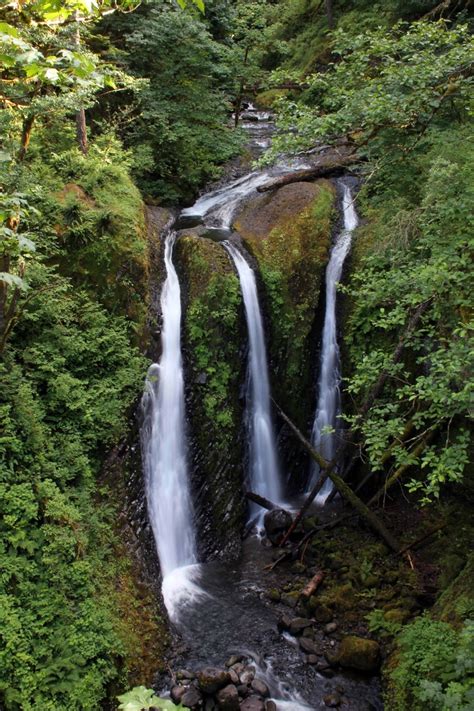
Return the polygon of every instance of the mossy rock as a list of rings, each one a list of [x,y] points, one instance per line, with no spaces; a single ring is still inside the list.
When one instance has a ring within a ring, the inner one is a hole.
[[[474,616],[474,553],[471,553],[465,565],[459,574],[445,590],[436,603],[432,611],[434,616],[441,621],[447,622],[457,628],[460,627],[464,619]]]
[[[356,593],[353,587],[350,583],[332,587],[325,591],[323,596],[320,597],[320,602],[336,610],[345,611],[351,610],[358,607],[358,601],[356,597]]]
[[[184,235],[178,240],[175,253],[185,304],[183,311],[183,346],[187,376],[187,392],[193,474],[201,541],[205,554],[239,553],[240,547],[240,535],[244,517],[244,502],[242,490],[244,453],[242,428],[243,416],[243,405],[239,397],[241,384],[245,378],[245,361],[242,357],[241,348],[245,338],[245,327],[239,283],[227,254],[222,246],[210,240],[191,235]]]
[[[125,313],[137,326],[137,331],[144,327],[148,297],[148,247],[144,205],[140,193],[126,172],[117,166],[103,165],[86,180],[78,179],[82,184],[71,182],[65,184],[49,198],[55,209],[55,231],[62,253],[57,257],[61,273],[71,278],[75,284],[91,291],[109,310]]]
[[[236,216],[234,226],[240,234],[246,247],[257,261],[264,288],[264,306],[269,318],[269,351],[273,390],[276,400],[301,428],[305,429],[313,413],[316,352],[314,332],[318,316],[317,309],[331,242],[331,223],[336,194],[331,182],[322,180],[315,183],[295,183],[251,199]],[[301,477],[305,464],[300,459],[300,448],[295,453],[289,452],[286,466],[295,477]]]
[[[341,642],[339,649],[335,658],[338,664],[344,667],[366,672],[376,672],[380,666],[380,645],[375,641],[355,636],[346,636]]]
[[[272,109],[275,105],[278,100],[285,97],[290,93],[288,89],[270,89],[257,94],[255,100],[256,104],[259,108],[268,109]]]

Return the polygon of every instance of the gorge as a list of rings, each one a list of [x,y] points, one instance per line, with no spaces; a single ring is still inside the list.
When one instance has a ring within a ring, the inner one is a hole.
[[[0,710],[5,711],[266,711],[336,708],[364,711],[472,711],[474,688],[474,542],[472,444],[474,144],[472,138],[473,0],[0,0]]]

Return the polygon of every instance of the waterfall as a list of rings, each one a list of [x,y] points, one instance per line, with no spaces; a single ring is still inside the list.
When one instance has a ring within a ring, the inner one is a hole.
[[[162,337],[162,354],[159,364],[152,364],[148,371],[142,405],[144,418],[141,434],[148,512],[158,552],[163,579],[163,594],[168,611],[173,618],[178,605],[199,589],[191,582],[195,574],[197,561],[193,510],[190,497],[185,434],[184,395],[184,383],[181,350],[181,305],[179,280],[172,261],[176,232],[170,231],[165,238],[165,257],[166,275],[161,294],[161,304],[163,320]]]
[[[343,197],[342,201],[344,228],[338,236],[331,253],[325,276],[326,290],[326,301],[320,360],[320,371],[318,385],[318,399],[312,433],[312,443],[327,461],[332,460],[336,452],[339,426],[338,419],[340,412],[340,356],[337,338],[336,309],[337,284],[340,280],[344,262],[349,251],[353,232],[359,222],[357,217],[350,188],[343,183]],[[323,504],[333,488],[332,482],[328,478],[315,500]],[[308,490],[313,486],[319,475],[319,467],[315,464]]]
[[[263,324],[259,305],[255,274],[239,251],[230,242],[223,242],[235,265],[239,277],[246,315],[249,343],[249,354],[246,401],[250,446],[250,483],[252,491],[276,503],[281,501],[282,495],[275,438],[271,419],[270,392]],[[251,512],[255,518],[259,507],[252,503]]]

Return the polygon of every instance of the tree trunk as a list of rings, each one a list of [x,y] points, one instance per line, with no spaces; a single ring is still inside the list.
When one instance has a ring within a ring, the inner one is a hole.
[[[245,85],[245,76],[243,75],[241,76],[238,94],[236,98],[234,118],[234,126],[237,127],[239,121]],[[243,66],[244,68],[247,66],[249,51],[248,45],[245,49]]]
[[[24,160],[28,149],[31,138],[31,134],[35,116],[31,114],[25,118],[23,122],[21,140],[20,149],[18,155],[18,159],[20,162]]]
[[[83,155],[87,155],[88,151],[87,129],[85,112],[84,108],[80,108],[76,113],[76,136],[79,147]],[[79,23],[77,20],[77,13],[76,15],[76,24],[75,39],[74,44],[79,52],[81,44]]]
[[[256,188],[258,192],[265,192],[282,187],[289,184],[297,182],[312,180],[319,178],[337,176],[345,172],[348,166],[356,163],[361,159],[356,155],[351,155],[346,157],[342,157],[337,161],[330,161],[324,162],[319,165],[312,168],[302,170],[284,175]]]
[[[329,29],[332,30],[335,28],[335,22],[334,15],[333,0],[325,0],[326,13]]]
[[[88,145],[87,134],[86,121],[85,110],[82,108],[76,112],[76,134],[79,147],[83,155],[87,155],[88,151]]]
[[[376,515],[367,507],[344,481],[341,477],[334,472],[334,468],[337,460],[328,463],[314,448],[292,421],[278,408],[281,415],[297,437],[299,441],[321,468],[325,470],[324,474],[331,479],[334,484],[343,498],[346,499],[362,518],[365,519],[369,526],[381,536],[381,537],[393,551],[398,552],[399,548],[398,542]],[[296,522],[303,516],[302,512],[306,511],[314,498],[315,494],[311,497],[316,485],[295,519]],[[295,521],[292,526],[294,530]]]

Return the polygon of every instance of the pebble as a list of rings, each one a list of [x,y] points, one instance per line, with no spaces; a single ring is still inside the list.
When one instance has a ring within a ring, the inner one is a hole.
[[[265,697],[269,696],[269,691],[268,687],[262,680],[258,679],[254,679],[251,684],[252,689],[258,694],[263,697]]]
[[[308,654],[318,654],[318,647],[315,642],[305,637],[301,637],[299,640],[299,643],[302,650]]]
[[[337,707],[341,704],[341,699],[340,695],[336,692],[336,693],[329,694],[323,697],[323,700],[326,706],[331,707]]]
[[[324,628],[325,635],[326,634],[333,634],[338,628],[338,626],[336,622],[331,622],[327,624],[326,624]]]

